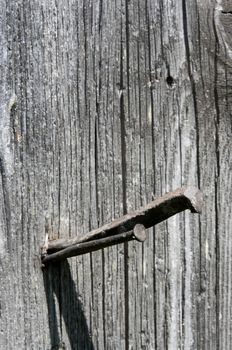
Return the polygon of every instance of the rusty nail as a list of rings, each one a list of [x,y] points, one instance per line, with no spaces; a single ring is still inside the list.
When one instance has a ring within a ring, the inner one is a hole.
[[[136,224],[142,224],[146,228],[151,227],[184,210],[189,209],[194,213],[200,213],[203,205],[202,193],[198,188],[191,186],[180,188],[172,192],[167,193],[161,197],[157,198],[153,201],[141,208],[135,211],[125,215],[117,219],[112,222],[94,230],[81,237],[77,236],[70,239],[59,239],[48,242],[48,247],[47,252],[49,253],[58,251],[66,248],[71,245],[94,240],[114,235],[132,230]]]
[[[58,251],[52,254],[48,254],[43,257],[42,261],[44,265],[53,262],[55,262],[66,259],[66,258],[80,255],[88,253],[114,245],[126,242],[134,239],[140,242],[145,241],[146,237],[146,230],[144,226],[140,224],[136,224],[133,230],[115,235],[86,242],[74,244],[64,249]]]

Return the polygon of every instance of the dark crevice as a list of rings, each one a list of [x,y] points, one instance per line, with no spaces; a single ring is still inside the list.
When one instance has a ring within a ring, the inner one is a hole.
[[[141,77],[140,66],[141,62],[140,57],[140,40],[137,40],[137,48],[136,52],[137,58],[137,62],[138,82],[138,105],[139,125],[139,133],[140,137],[139,152],[139,169],[140,189],[139,188],[140,203],[141,207],[142,205],[143,192],[142,185],[142,180],[141,182],[142,176],[142,169],[141,162],[142,154],[142,150],[141,148],[143,131],[142,126],[142,111],[141,94],[142,82]],[[139,30],[141,29],[140,10],[140,4],[138,1],[138,26]],[[146,165],[145,164],[145,167],[146,169]],[[145,162],[146,163],[146,159]]]
[[[197,100],[197,95],[195,81],[192,72],[191,61],[191,57],[189,44],[188,31],[188,22],[187,13],[186,0],[182,0],[183,22],[183,28],[185,48],[186,53],[187,67],[192,92],[193,100],[194,113],[195,119],[196,141],[196,156],[197,170],[196,168],[198,186],[200,189],[201,183],[200,159],[200,150],[199,127],[198,113]],[[200,254],[199,258],[200,270],[199,274],[200,274],[199,292],[199,294],[202,289],[202,285],[205,283],[202,279],[201,268],[202,270],[202,252],[203,248],[202,241],[201,222],[199,216],[198,220],[199,234],[199,250]],[[202,326],[201,321],[201,317],[199,321],[198,331],[199,333]]]
[[[104,348],[105,350],[107,349],[106,334],[106,321],[105,312],[106,314],[105,305],[105,299],[106,301],[105,294],[105,261],[104,248],[102,251],[102,287],[102,306],[103,324],[103,336]]]
[[[160,15],[159,19],[160,23],[160,44],[161,56],[162,56],[164,60],[165,58],[164,51],[165,46],[163,42],[164,42],[163,37],[164,30],[163,29],[164,25],[163,27],[163,16],[164,12],[163,5],[164,7],[163,0],[159,0],[159,6],[158,4],[159,11],[159,15]]]
[[[121,23],[121,42],[120,65],[120,116],[121,138],[121,151],[122,173],[122,185],[123,207],[123,214],[127,214],[127,206],[126,185],[127,174],[126,165],[126,136],[125,117],[124,94],[124,76],[123,53],[123,46],[122,29],[123,27]],[[124,281],[125,287],[124,285],[125,290],[124,294],[125,302],[125,350],[129,350],[129,289],[128,266],[128,243],[124,243]]]
[[[1,157],[0,158],[0,173],[2,185],[3,199],[3,203],[5,214],[6,225],[6,229],[7,247],[9,252],[13,251],[12,250],[11,230],[11,213],[10,208],[11,210],[10,203],[10,199],[7,182],[8,182],[7,176],[5,172],[3,161]]]
[[[178,121],[178,132],[179,148],[180,157],[179,155],[180,170],[180,184],[182,187],[183,183],[183,166],[182,162],[183,158],[182,151],[182,137],[181,120],[181,109],[180,104],[178,98],[177,101],[177,105],[178,111],[177,115]]]
[[[83,18],[84,36],[84,54],[85,52],[84,60],[85,64],[84,65],[84,78],[85,76],[84,85],[85,104],[85,114],[87,114],[88,106],[88,41],[87,37],[88,31],[87,25],[87,21],[86,17],[87,17],[86,11],[87,13],[86,5],[84,5],[83,8]]]
[[[221,11],[222,14],[231,15],[232,15],[232,11]]]
[[[57,294],[59,309],[59,322],[60,328],[61,342],[63,337],[62,318],[62,276],[61,265],[59,265],[58,270],[58,290]]]
[[[183,234],[182,253],[183,261],[182,280],[182,301],[181,305],[182,309],[182,318],[181,323],[182,327],[181,334],[183,334],[185,338],[186,337],[185,328],[185,321],[186,317],[185,312],[185,306],[186,302],[185,298],[186,288],[186,263],[187,265],[186,256],[186,243],[185,226],[186,228],[185,221],[185,217],[183,214],[183,222],[184,220],[183,229],[184,227]],[[184,344],[184,339],[183,342]]]
[[[168,77],[167,75],[166,81],[167,85],[171,87],[173,86],[174,82],[174,78],[173,77],[169,75]]]
[[[58,170],[58,234],[60,235],[61,218],[61,181],[62,183],[61,178],[61,162],[60,157],[61,159],[61,154],[60,145],[59,147]]]
[[[151,88],[150,90],[150,95],[151,111],[152,121],[151,125],[152,145],[152,153],[153,155],[152,160],[153,172],[154,180],[153,189],[153,193],[156,194],[156,160],[155,145],[154,124],[154,107],[153,92]],[[149,75],[149,80],[151,83],[152,79],[152,63],[151,45],[150,47],[151,40],[150,25],[150,21],[148,5],[147,0],[146,1],[146,6],[145,4],[146,12],[147,33],[148,37],[148,53]],[[157,315],[157,302],[156,304],[157,297],[156,288],[157,290],[156,281],[156,271],[154,268],[153,278],[153,282],[154,304],[154,322],[155,342],[155,346],[156,350],[158,348],[158,344],[157,329],[158,327],[156,315]],[[157,265],[156,264],[156,260],[155,262],[156,256],[155,254],[156,250],[155,227],[154,226],[153,229],[153,249],[154,255],[153,266]]]
[[[127,83],[127,90],[128,108],[128,115],[130,118],[130,53],[129,44],[130,40],[129,27],[129,10],[128,5],[130,0],[125,0],[125,10],[126,28],[126,65]]]
[[[98,192],[98,154],[98,121],[96,117],[95,124],[95,139],[94,143],[95,147],[95,186],[96,206],[97,220],[97,224],[99,227],[100,215],[99,203]],[[99,109],[99,105],[97,102],[96,107],[96,111],[98,117],[100,112]]]
[[[220,315],[220,249],[219,226],[219,194],[220,190],[219,186],[220,168],[220,163],[219,140],[219,134],[220,112],[219,104],[218,87],[218,60],[219,42],[216,27],[215,21],[215,17],[213,17],[213,27],[215,39],[214,71],[215,72],[214,79],[214,89],[215,111],[216,112],[215,119],[215,143],[216,163],[215,186],[215,253],[216,257],[215,262],[216,278],[215,285],[216,307],[216,349],[220,350],[220,323],[219,319]]]
[[[91,276],[90,280],[91,290],[91,295],[92,307],[94,310],[94,287],[93,276],[95,275],[94,272],[93,256],[92,252],[91,254],[90,252],[90,268]]]
[[[197,26],[197,34],[198,44],[199,62],[200,68],[199,70],[201,78],[202,90],[203,88],[204,96],[205,94],[205,84],[203,76],[203,71],[202,58],[202,54],[201,50],[202,50],[204,46],[202,45],[201,34],[201,27],[200,16],[198,7],[197,2],[196,2]]]
[[[121,48],[120,69],[120,118],[121,138],[121,152],[122,172],[122,186],[123,206],[123,214],[127,214],[127,207],[126,188],[126,136],[125,117],[124,96],[125,91],[124,88],[123,73],[124,75],[123,66],[123,40],[121,37]]]
[[[187,11],[186,4],[186,0],[182,0],[183,21],[183,27],[184,39],[186,54],[187,65],[188,73],[192,91],[193,101],[195,119],[196,133],[196,152],[197,152],[196,156],[197,164],[197,173],[198,187],[200,188],[201,177],[200,168],[199,144],[199,128],[198,113],[197,102],[196,91],[196,87],[194,78],[192,74],[191,61],[191,57],[189,44],[188,33]]]
[[[168,298],[170,290],[169,279],[169,265],[170,267],[169,260],[169,255],[168,251],[169,241],[168,243],[169,234],[168,225],[166,221],[165,225],[164,244],[164,256],[165,276],[165,301],[164,320],[164,341],[165,349],[168,349],[169,345],[168,343],[169,337],[169,312],[168,308],[169,302]]]
[[[95,187],[96,193],[96,204],[97,222],[97,226],[99,226],[100,220],[100,210],[99,206],[98,187],[98,167],[99,169],[98,160],[98,118],[100,114],[99,102],[96,102],[96,109],[97,117],[95,121],[95,179],[96,183]],[[104,349],[108,348],[107,347],[106,342],[106,330],[105,309],[105,261],[104,248],[102,251],[102,309],[103,327],[103,331]],[[100,97],[101,89],[101,78],[99,78],[99,95]],[[99,71],[101,71],[101,63],[99,63]],[[92,277],[94,272],[95,271],[92,271]],[[92,288],[92,294],[93,292],[93,286]]]
[[[99,5],[99,19],[98,30],[100,34],[102,31],[102,22],[103,6],[103,0],[100,0]]]

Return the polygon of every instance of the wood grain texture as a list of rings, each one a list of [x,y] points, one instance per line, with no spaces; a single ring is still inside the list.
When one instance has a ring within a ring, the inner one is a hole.
[[[0,299],[0,349],[23,349],[123,349],[127,350],[200,349],[226,350],[232,347],[231,237],[232,217],[231,201],[232,195],[231,155],[232,143],[232,79],[231,5],[229,0],[161,0],[110,1],[94,0],[41,1],[29,0],[0,0]],[[128,243],[68,260],[43,270],[40,261],[40,248],[47,232],[50,238],[72,238],[78,233],[83,234],[149,202],[153,197],[189,184],[198,186],[203,190],[205,204],[200,218],[188,213],[181,213],[156,226],[143,244]]]

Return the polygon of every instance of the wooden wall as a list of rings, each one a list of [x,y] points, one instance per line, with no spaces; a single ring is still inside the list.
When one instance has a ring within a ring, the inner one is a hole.
[[[231,237],[232,229],[232,137],[232,6],[229,0],[64,0],[0,0],[0,349],[25,349],[132,350],[193,349],[220,350],[232,348],[232,241]],[[177,215],[150,230],[149,237],[143,245],[132,242],[69,260],[42,270],[40,259],[40,248],[47,232],[51,238],[70,237],[84,233],[145,204],[153,198],[187,184],[199,186],[204,194],[204,209],[201,217],[187,213]]]

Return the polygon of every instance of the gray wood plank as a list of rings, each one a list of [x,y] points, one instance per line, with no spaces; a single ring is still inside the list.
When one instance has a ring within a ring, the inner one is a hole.
[[[229,1],[139,1],[42,1],[0,0],[0,259],[0,348],[5,349],[71,349],[230,349],[232,345],[231,316],[232,312],[231,275],[231,183],[231,148],[232,144],[231,91],[232,60],[231,51],[231,6]],[[205,205],[200,219],[188,213],[178,215],[150,230],[147,241],[142,245],[133,242],[79,257],[42,269],[40,259],[40,248],[47,232],[50,238],[66,238],[85,233],[147,203],[154,197],[187,184],[198,185],[204,192]]]

